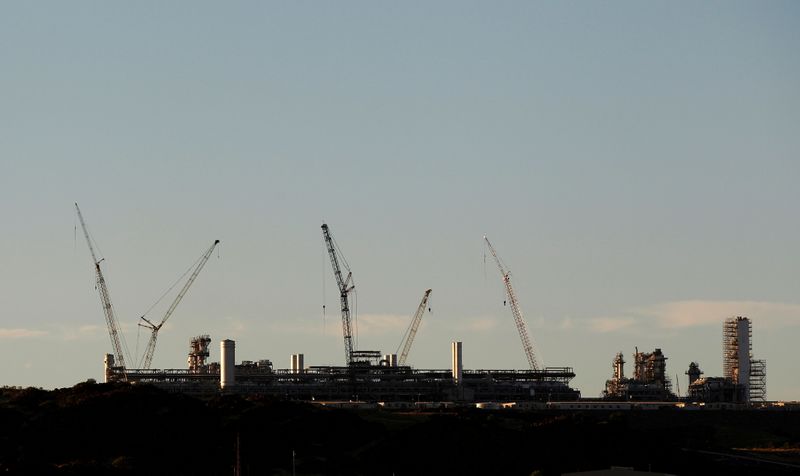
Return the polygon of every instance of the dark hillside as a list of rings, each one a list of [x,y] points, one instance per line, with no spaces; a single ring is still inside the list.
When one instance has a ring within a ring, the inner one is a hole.
[[[511,474],[528,475],[536,471],[545,474],[623,466],[680,474],[796,474],[800,469],[800,412],[715,411],[641,411],[609,413],[579,413],[495,411],[465,409],[443,413],[403,413],[338,410],[301,403],[235,396],[221,396],[205,401],[144,386],[87,383],[52,391],[7,388],[0,390],[0,473],[29,475],[166,475],[233,474],[238,445],[242,475],[291,474],[293,450],[297,474]]]

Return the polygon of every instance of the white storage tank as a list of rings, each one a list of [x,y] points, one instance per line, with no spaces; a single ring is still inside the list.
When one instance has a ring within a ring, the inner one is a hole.
[[[105,383],[110,383],[113,379],[113,368],[115,363],[115,359],[113,354],[105,354],[104,361],[104,373]]]
[[[291,354],[291,373],[296,374],[303,373],[304,369],[304,354]]]
[[[452,376],[454,380],[457,384],[460,384],[462,380],[463,367],[462,358],[462,342],[458,341],[451,342],[451,360]]]
[[[397,367],[397,354],[383,354],[382,360],[382,364],[380,365],[384,365],[388,367]]]
[[[235,384],[235,341],[227,339],[220,342],[220,359],[221,363],[220,374],[220,387],[224,388]]]

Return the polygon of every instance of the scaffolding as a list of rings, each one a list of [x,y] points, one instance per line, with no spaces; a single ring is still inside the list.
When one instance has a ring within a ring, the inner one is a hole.
[[[749,397],[751,402],[766,402],[766,360],[751,360],[750,364]]]
[[[752,328],[751,321],[746,317],[737,316],[725,320],[723,326],[723,369],[724,377],[735,383],[745,387],[745,394],[749,402],[766,402],[766,361],[753,359],[752,350]]]
[[[723,376],[731,380],[732,382],[746,386],[749,382],[750,361],[752,357],[751,350],[751,339],[752,331],[750,320],[746,317],[738,317],[726,319],[723,324]]]

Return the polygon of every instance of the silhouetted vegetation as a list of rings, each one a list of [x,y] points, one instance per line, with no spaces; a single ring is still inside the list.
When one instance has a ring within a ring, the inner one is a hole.
[[[0,473],[28,475],[167,475],[232,474],[238,456],[242,475],[291,474],[293,451],[297,474],[354,474],[373,475],[436,474],[548,474],[622,466],[679,474],[793,474],[799,468],[766,463],[764,459],[800,465],[800,412],[728,411],[536,412],[465,409],[423,413],[376,410],[338,410],[305,403],[229,395],[203,400],[142,385],[100,384],[88,381],[70,388],[53,390],[0,388]],[[739,459],[714,453],[749,456],[757,459]]]

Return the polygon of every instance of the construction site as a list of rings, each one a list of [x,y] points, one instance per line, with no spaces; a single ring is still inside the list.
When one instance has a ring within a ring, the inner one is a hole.
[[[75,207],[91,255],[96,282],[113,350],[104,357],[104,381],[154,385],[169,391],[201,396],[229,393],[270,396],[285,399],[344,404],[379,403],[384,406],[399,408],[408,403],[437,406],[475,404],[485,408],[515,405],[519,408],[546,408],[536,404],[547,403],[547,407],[561,409],[622,409],[639,408],[651,401],[658,407],[668,404],[682,408],[687,404],[764,404],[766,400],[766,361],[752,358],[752,324],[747,317],[730,318],[723,322],[723,377],[704,377],[698,362],[691,362],[686,373],[689,380],[686,395],[674,394],[666,368],[667,358],[659,347],[647,353],[634,348],[632,377],[626,377],[624,354],[619,351],[612,361],[613,375],[606,383],[601,398],[581,399],[581,392],[569,386],[576,374],[571,366],[542,366],[537,359],[508,269],[486,236],[484,241],[499,271],[505,290],[505,303],[509,305],[528,366],[524,369],[463,369],[463,342],[450,342],[451,364],[448,369],[418,369],[408,364],[408,357],[433,291],[426,289],[404,333],[397,354],[356,348],[353,329],[354,314],[351,310],[351,296],[355,289],[353,274],[326,224],[322,224],[322,237],[339,293],[344,354],[344,365],[305,366],[304,354],[291,354],[288,368],[275,368],[271,359],[236,361],[236,341],[225,339],[219,342],[219,361],[211,361],[212,336],[200,335],[190,339],[186,368],[151,369],[159,332],[182,300],[219,243],[216,239],[182,277],[188,276],[161,320],[141,316],[139,326],[150,331],[149,340],[141,360],[132,366],[127,363],[135,361],[125,354],[121,335],[101,266],[83,216],[76,202]]]
[[[310,401],[423,402],[443,402],[574,401],[580,399],[580,393],[568,385],[576,375],[570,366],[544,367],[539,365],[508,271],[488,239],[484,239],[499,269],[528,365],[526,369],[469,370],[463,368],[462,342],[451,342],[451,367],[447,369],[416,369],[406,363],[432,291],[425,291],[403,337],[398,353],[385,354],[377,350],[357,349],[354,344],[353,317],[350,300],[355,288],[352,271],[338,248],[327,224],[321,225],[323,240],[339,292],[345,365],[305,366],[303,353],[290,356],[290,369],[275,368],[269,359],[235,361],[235,341],[225,339],[220,342],[220,362],[209,362],[212,337],[204,335],[191,338],[186,369],[151,369],[159,332],[182,300],[219,243],[216,239],[191,268],[191,272],[160,321],[142,316],[139,326],[150,331],[150,337],[140,364],[128,365],[132,360],[123,350],[122,337],[97,253],[80,209],[76,202],[75,207],[91,255],[96,282],[113,350],[104,356],[105,381],[153,385],[173,391],[196,395],[212,395],[220,392],[264,395]]]
[[[724,375],[720,377],[703,377],[703,372],[697,362],[691,362],[688,369],[685,373],[688,377],[688,392],[683,398],[672,391],[672,383],[666,372],[666,357],[658,347],[651,353],[640,352],[637,347],[634,354],[634,373],[632,378],[625,377],[623,353],[619,352],[612,361],[613,377],[607,381],[603,396],[605,400],[626,401],[675,401],[732,404],[763,404],[767,403],[766,394],[766,361],[752,358],[752,327],[750,318],[739,316],[724,320],[722,331],[723,341],[722,350]]]

